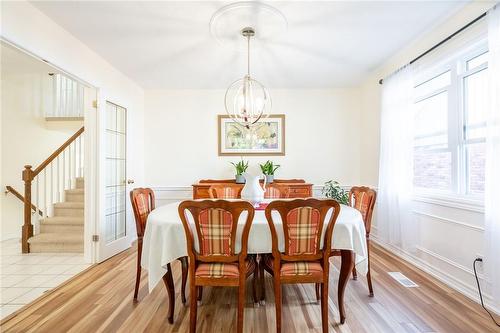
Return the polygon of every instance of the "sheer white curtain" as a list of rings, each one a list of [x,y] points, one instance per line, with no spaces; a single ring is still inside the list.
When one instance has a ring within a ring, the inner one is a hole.
[[[413,102],[413,71],[410,64],[384,80],[382,88],[381,139],[379,171],[378,208],[377,222],[378,235],[381,240],[388,244],[400,247],[408,251],[414,251],[417,232],[412,213],[411,202],[413,178],[413,125],[414,121]]]
[[[486,151],[485,188],[485,229],[486,243],[485,268],[490,280],[492,283],[492,295],[494,303],[497,309],[500,309],[500,5],[497,5],[488,12],[488,36],[489,58],[488,68],[489,76],[489,101],[490,106],[488,111],[487,124]]]

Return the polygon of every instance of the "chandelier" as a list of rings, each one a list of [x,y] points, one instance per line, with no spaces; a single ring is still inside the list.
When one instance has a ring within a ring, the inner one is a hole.
[[[237,80],[230,85],[225,94],[225,108],[227,113],[232,120],[237,123],[248,129],[255,125],[258,121],[267,117],[272,104],[271,98],[266,88],[258,81],[252,78],[250,74],[250,39],[255,36],[255,29],[251,27],[246,27],[241,30],[241,35],[247,39],[247,74],[242,78]]]

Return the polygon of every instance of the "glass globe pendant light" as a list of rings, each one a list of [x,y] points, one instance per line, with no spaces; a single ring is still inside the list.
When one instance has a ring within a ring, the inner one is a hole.
[[[249,26],[241,30],[241,35],[247,39],[247,74],[242,78],[232,83],[227,90],[225,96],[225,108],[227,113],[232,120],[246,128],[249,129],[260,120],[267,117],[268,111],[271,107],[271,98],[266,88],[259,82],[250,76],[250,41],[251,37],[255,36],[255,30]]]

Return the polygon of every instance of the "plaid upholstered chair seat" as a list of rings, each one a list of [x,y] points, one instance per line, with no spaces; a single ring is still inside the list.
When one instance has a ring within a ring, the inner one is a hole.
[[[195,275],[196,277],[215,278],[220,278],[239,277],[239,263],[202,263],[196,268]],[[248,273],[254,271],[256,264],[254,259],[250,257],[249,260],[246,260],[246,272]]]
[[[322,265],[318,262],[297,261],[299,262],[288,262],[282,263],[280,271],[280,276],[317,276],[321,277],[323,273]],[[273,257],[270,255],[265,255],[263,263],[267,266],[266,269],[268,271],[273,269],[274,261]]]

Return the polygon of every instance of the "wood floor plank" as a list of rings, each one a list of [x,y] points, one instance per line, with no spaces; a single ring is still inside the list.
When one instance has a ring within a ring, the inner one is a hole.
[[[166,288],[161,283],[149,294],[146,271],[142,276],[138,302],[132,301],[135,280],[136,250],[132,248],[90,269],[0,322],[0,332],[186,332],[189,328],[189,308],[181,303],[179,286],[181,281],[179,262],[173,263],[174,280],[176,287],[176,304],[174,324],[169,324],[167,320],[168,305]],[[490,321],[479,305],[408,263],[372,243],[371,260],[375,297],[369,297],[365,278],[361,275],[357,281],[351,280],[347,287],[345,301],[348,321],[340,326],[337,299],[337,287],[340,263],[338,258],[332,259],[329,297],[329,326],[331,332],[346,333],[429,333],[433,332],[468,333],[500,332]],[[283,289],[283,332],[321,332],[321,317],[320,306],[316,299],[313,285],[285,285]],[[237,288],[208,287],[204,290],[202,303],[198,310],[198,332],[230,332],[236,329]],[[271,277],[266,274],[266,301],[264,306],[256,306],[253,302],[250,279],[247,284],[247,299],[245,307],[245,332],[275,332],[275,316],[273,283]],[[391,271],[400,271],[418,284],[419,288],[405,288],[386,273]]]

